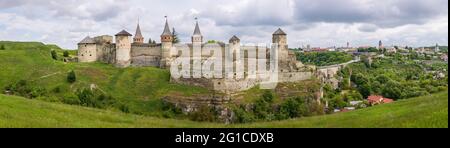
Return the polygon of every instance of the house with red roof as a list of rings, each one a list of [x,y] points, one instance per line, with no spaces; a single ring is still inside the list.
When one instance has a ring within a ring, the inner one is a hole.
[[[384,104],[390,103],[394,102],[394,100],[389,98],[384,98],[386,97],[376,95],[372,95],[367,98],[367,99],[369,103],[369,104],[373,106],[373,105]]]

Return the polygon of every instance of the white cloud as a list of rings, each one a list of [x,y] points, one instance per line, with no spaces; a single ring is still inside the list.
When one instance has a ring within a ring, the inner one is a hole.
[[[374,0],[237,0],[191,0],[187,1],[171,0],[154,0],[150,1],[140,0],[123,1],[119,0],[17,0],[0,0],[0,40],[32,40],[58,44],[65,48],[76,48],[76,43],[87,35],[101,35],[106,34],[113,35],[122,29],[126,29],[133,34],[139,17],[144,36],[158,41],[164,25],[164,16],[168,14],[171,27],[175,27],[182,41],[189,41],[194,28],[195,17],[199,17],[202,32],[206,40],[219,40],[226,41],[233,35],[238,35],[243,42],[270,42],[272,33],[279,27],[283,28],[288,34],[289,44],[293,47],[309,44],[316,46],[343,46],[348,40],[353,45],[375,45],[378,40],[385,40],[386,44],[402,44],[413,46],[431,45],[436,43],[448,45],[448,0],[386,0],[382,2]]]

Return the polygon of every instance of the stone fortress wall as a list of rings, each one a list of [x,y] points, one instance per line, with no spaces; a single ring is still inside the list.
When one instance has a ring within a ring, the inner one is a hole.
[[[79,50],[78,54],[79,62],[100,62],[112,64],[122,68],[131,66],[136,67],[144,67],[149,66],[153,67],[166,68],[170,67],[169,63],[179,56],[175,53],[171,53],[170,49],[175,45],[172,43],[173,37],[166,19],[165,27],[161,37],[161,43],[143,43],[144,39],[140,31],[139,23],[132,43],[131,34],[123,30],[115,35],[115,43],[113,43],[113,37],[106,35],[100,36],[93,38],[87,37],[78,44]],[[280,28],[272,35],[272,42],[278,44],[278,57],[279,61],[278,82],[296,82],[313,78],[316,72],[306,67],[300,62],[296,60],[296,54],[292,51],[288,50],[287,35]],[[261,80],[248,78],[239,80],[233,79],[180,78],[175,78],[171,77],[171,82],[203,87],[224,93],[233,93],[250,89],[261,84]],[[248,51],[269,50],[267,47],[251,46],[242,46],[238,37],[234,36],[230,39],[229,44],[220,44],[222,55],[226,52],[230,52],[235,54],[239,54],[244,57],[244,61],[255,61],[259,58],[263,58],[267,59],[270,55],[266,57],[255,57],[249,54]],[[209,46],[203,42],[203,36],[201,35],[200,28],[197,21],[192,39],[192,43],[186,44],[189,48],[188,50],[193,50],[193,46],[200,46],[204,50],[208,50]],[[245,69],[258,66],[241,63],[237,63],[234,58],[233,62],[236,64],[244,64]],[[201,57],[203,62],[210,57],[207,53]],[[229,51],[226,51],[226,46],[230,46]],[[245,73],[246,76],[253,75]],[[232,73],[227,75],[233,75]]]

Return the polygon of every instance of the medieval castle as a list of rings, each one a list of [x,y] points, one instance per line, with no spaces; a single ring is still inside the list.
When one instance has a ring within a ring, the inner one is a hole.
[[[171,52],[170,49],[174,46],[173,41],[173,35],[169,26],[168,20],[166,18],[165,26],[161,38],[161,43],[150,42],[144,44],[144,38],[142,35],[139,22],[132,43],[131,40],[131,34],[124,30],[115,35],[115,44],[112,36],[105,35],[92,38],[88,36],[78,43],[78,62],[100,62],[113,64],[120,68],[129,67],[144,67],[149,66],[163,68],[169,68],[171,62],[180,55]],[[277,43],[278,47],[279,70],[278,75],[278,82],[295,82],[308,79],[314,76],[314,71],[304,65],[300,62],[296,60],[296,54],[292,51],[288,50],[287,35],[283,30],[279,29],[273,33],[272,39],[272,43]],[[172,82],[205,87],[206,88],[211,88],[217,91],[227,93],[233,93],[249,89],[260,84],[261,81],[257,79],[230,80],[230,79],[177,78],[171,78]],[[239,37],[234,36],[229,40],[229,44],[219,43],[223,53],[228,52],[235,54],[240,54],[245,60],[249,60],[268,57],[260,57],[247,55],[249,50],[270,50],[266,47],[254,46],[245,46],[241,45]],[[192,51],[194,46],[199,46],[203,50],[208,47],[204,40],[197,21],[195,27],[192,37],[192,42],[185,44]],[[243,63],[245,68],[258,66]],[[206,60],[210,55],[202,55],[202,61]],[[229,46],[230,51],[226,51],[225,46]],[[246,77],[253,74],[245,73]]]

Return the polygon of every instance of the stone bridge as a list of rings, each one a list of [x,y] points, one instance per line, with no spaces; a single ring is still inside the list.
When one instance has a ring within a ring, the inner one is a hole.
[[[318,75],[324,78],[328,78],[328,79],[332,78],[336,75],[338,71],[344,68],[348,65],[354,63],[359,62],[361,61],[359,57],[356,57],[355,59],[348,62],[334,65],[318,67],[317,68]]]

